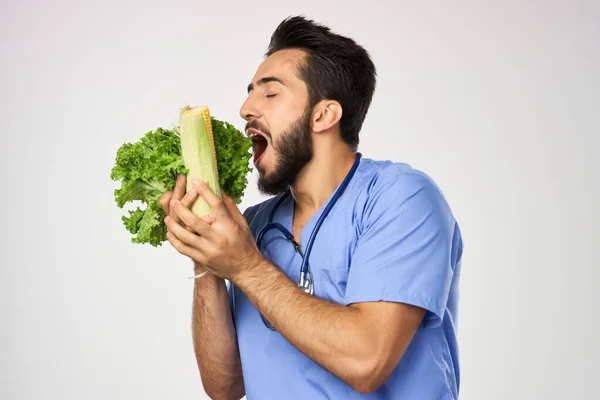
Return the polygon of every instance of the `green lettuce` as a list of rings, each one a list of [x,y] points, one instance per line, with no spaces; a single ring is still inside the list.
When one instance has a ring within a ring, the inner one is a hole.
[[[114,191],[114,199],[119,209],[134,202],[141,202],[144,207],[139,206],[121,217],[125,227],[133,236],[131,242],[136,243],[148,243],[153,246],[159,246],[167,240],[166,235],[165,214],[158,202],[159,198],[165,191],[174,187],[178,174],[188,173],[183,161],[178,126],[171,130],[160,128],[148,132],[137,142],[123,144],[117,151],[115,164],[110,173],[111,180],[120,182],[120,187]],[[252,170],[249,165],[251,154],[252,141],[232,125],[211,116],[219,176],[219,183],[224,192],[239,205],[248,182],[247,175]]]

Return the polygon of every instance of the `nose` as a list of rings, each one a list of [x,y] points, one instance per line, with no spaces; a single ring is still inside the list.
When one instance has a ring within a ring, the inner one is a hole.
[[[258,109],[255,105],[252,94],[249,94],[246,100],[242,105],[240,109],[240,115],[244,120],[249,121],[260,117]]]

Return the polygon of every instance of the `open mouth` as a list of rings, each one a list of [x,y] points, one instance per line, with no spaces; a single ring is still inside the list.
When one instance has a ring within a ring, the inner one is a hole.
[[[251,138],[253,145],[254,163],[257,164],[266,150],[268,146],[268,141],[262,132],[252,129],[248,131],[248,136]]]

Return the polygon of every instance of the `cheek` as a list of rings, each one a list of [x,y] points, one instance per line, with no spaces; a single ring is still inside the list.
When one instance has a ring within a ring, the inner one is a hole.
[[[268,126],[274,141],[283,133],[287,132],[293,125],[303,114],[305,110],[305,103],[297,99],[285,99],[277,101],[275,97],[270,103],[265,105],[263,115]]]
[[[270,133],[273,137],[273,139],[280,134],[285,126],[286,120],[289,114],[289,110],[282,106],[272,106],[267,110],[263,114],[265,121],[268,125]]]

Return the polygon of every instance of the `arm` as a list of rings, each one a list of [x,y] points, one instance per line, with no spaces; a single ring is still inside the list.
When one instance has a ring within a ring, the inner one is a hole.
[[[209,396],[214,399],[241,399],[245,393],[239,352],[229,304],[227,290],[224,279],[209,273],[203,277],[195,280],[193,301],[192,329],[194,349],[198,366],[204,389]],[[202,268],[196,266],[196,273],[203,272]]]
[[[402,356],[425,314],[423,309],[405,304],[384,302],[362,303],[345,306],[323,300],[306,294],[297,288],[296,284],[272,264],[265,260],[260,262],[251,269],[244,270],[236,277],[234,282],[246,295],[250,300],[289,342],[314,361],[338,377],[359,392],[367,393],[375,390],[385,382]]]
[[[195,280],[193,296],[192,319],[192,335],[195,354],[204,389],[209,396],[214,399],[241,399],[245,393],[239,352],[229,304],[225,280],[209,273],[201,278]],[[162,209],[175,221],[182,223],[173,212],[171,205],[179,201],[184,207],[190,207],[197,196],[193,189],[185,195],[185,176],[179,175],[173,191],[167,190],[159,199]],[[205,270],[196,262],[194,262],[195,275]]]
[[[345,289],[344,304],[336,304],[307,295],[296,287],[295,283],[268,261],[260,261],[252,268],[240,271],[234,282],[287,340],[306,355],[360,392],[368,392],[378,389],[388,378],[403,356],[417,330],[438,327],[443,318],[453,273],[453,261],[454,221],[440,193],[428,179],[418,174],[390,175],[376,187],[364,207],[364,217],[356,223],[361,232],[354,250]]]
[[[192,231],[188,231],[172,220],[167,220],[169,240],[178,251],[196,260],[216,275],[231,280],[288,341],[309,357],[360,392],[368,392],[376,389],[387,379],[402,357],[417,329],[438,328],[443,318],[454,270],[454,239],[454,221],[440,194],[428,180],[416,174],[408,174],[402,178],[390,177],[392,184],[379,183],[379,195],[372,195],[364,211],[365,219],[359,222],[361,233],[353,253],[343,306],[306,295],[283,273],[263,257],[244,218],[231,200],[224,195],[222,203],[206,185],[196,183],[195,187],[211,206],[213,224],[197,218],[181,203],[174,206],[176,213]]]

